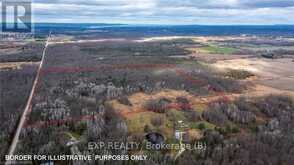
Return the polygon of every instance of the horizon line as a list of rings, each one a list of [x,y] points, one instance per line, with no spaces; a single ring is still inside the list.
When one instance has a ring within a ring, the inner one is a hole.
[[[31,24],[94,24],[111,25],[124,25],[141,26],[294,26],[294,24],[183,24],[165,24],[147,23],[112,23],[94,22],[35,22]],[[6,22],[9,24],[13,24],[13,22]],[[0,24],[2,24],[4,23],[0,21]]]

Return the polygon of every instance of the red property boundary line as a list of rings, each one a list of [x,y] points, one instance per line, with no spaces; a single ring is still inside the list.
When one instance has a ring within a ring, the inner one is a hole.
[[[46,69],[42,69],[40,73],[41,73],[42,76],[46,74],[55,73],[66,73],[89,72],[93,72],[104,69],[109,70],[132,69],[137,69],[160,68],[168,68],[175,69],[176,74],[195,85],[208,85],[208,91],[213,92],[218,96],[222,97],[225,102],[227,102],[231,101],[229,97],[226,96],[224,92],[218,90],[210,85],[207,81],[199,79],[196,79],[192,76],[188,74],[182,69],[178,68],[175,64],[125,64],[127,65],[121,64],[123,65],[104,65],[97,67],[51,67]],[[85,115],[80,117],[74,118],[69,118],[60,120],[40,121],[39,121],[35,123],[28,123],[28,119],[24,124],[24,128],[38,128],[50,126],[55,125],[63,125],[73,121],[76,122],[87,120],[93,120],[98,115]],[[173,108],[178,110],[182,108],[183,106],[186,107],[190,107],[190,105],[173,104],[169,104],[167,108]],[[125,114],[151,111],[149,110],[144,110],[144,109],[141,111],[129,112]],[[39,81],[37,84],[37,88],[38,90],[41,86]],[[30,105],[29,111],[28,113],[30,114],[32,110],[32,105]],[[35,96],[36,92],[35,92],[33,96]]]
[[[130,69],[139,69],[158,68],[174,68],[177,66],[174,64],[120,64],[116,65],[102,65],[98,67],[51,67],[46,69],[42,69],[41,73],[43,74],[54,73],[69,73],[86,72],[94,72],[100,70],[111,70]]]
[[[29,124],[27,122],[25,126],[24,124],[24,128],[40,128],[55,125],[62,125],[66,124],[70,122],[78,122],[86,120],[94,120],[100,114],[95,114],[97,115],[86,115],[79,117],[74,118],[70,118],[59,120],[41,121],[35,122],[37,123]],[[167,104],[166,108],[173,108],[177,110],[179,110],[183,108],[191,108],[191,105],[189,104],[178,104],[172,103],[168,105]],[[149,110],[145,109],[140,111],[131,112],[125,113],[128,114],[151,111],[153,110]]]

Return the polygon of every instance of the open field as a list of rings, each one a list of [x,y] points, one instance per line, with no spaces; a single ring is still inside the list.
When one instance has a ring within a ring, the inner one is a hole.
[[[293,63],[294,65],[293,59],[290,59],[286,58],[273,60],[269,59],[251,58],[249,59],[242,59],[230,60],[220,61],[215,64],[216,67],[222,69],[246,70],[256,75],[256,79],[253,82],[270,87],[282,90],[287,90],[294,91],[294,71],[293,73],[294,67]]]
[[[0,40],[0,62],[31,62],[31,61],[35,62],[40,61],[41,56],[40,51],[41,53],[44,45],[44,42],[32,41],[27,41],[19,42],[21,41],[15,42],[12,41],[8,42],[1,42]]]

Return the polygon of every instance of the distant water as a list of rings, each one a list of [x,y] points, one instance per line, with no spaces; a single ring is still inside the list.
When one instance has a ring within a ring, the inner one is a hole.
[[[115,24],[84,24],[50,23],[37,23],[34,27],[38,30],[48,30],[50,29],[61,33],[70,30],[74,31],[87,30],[103,30],[109,33],[109,35],[130,35],[139,36],[149,36],[172,35],[178,35],[182,36],[189,35],[218,36],[223,35],[240,35],[245,34],[249,35],[274,36],[285,36],[294,37],[294,25],[232,25],[173,25],[137,25]]]

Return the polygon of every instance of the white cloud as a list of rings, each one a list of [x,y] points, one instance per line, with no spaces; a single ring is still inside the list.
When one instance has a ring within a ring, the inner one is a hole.
[[[208,0],[205,1],[201,0],[86,0],[34,0],[33,8],[35,21],[40,22],[95,22],[118,23],[134,23],[175,24],[294,24],[294,9],[294,0],[282,0],[278,1],[274,0]]]

